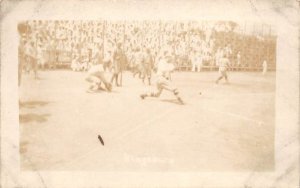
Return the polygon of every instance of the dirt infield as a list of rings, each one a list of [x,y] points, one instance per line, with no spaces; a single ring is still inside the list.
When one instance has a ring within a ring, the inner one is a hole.
[[[275,72],[269,73],[264,76],[260,73],[240,72],[229,72],[230,84],[214,84],[218,72],[202,72],[198,73],[184,72],[173,73],[173,82],[177,85],[186,104],[180,106],[171,93],[164,92],[160,98],[141,100],[138,94],[154,88],[142,84],[141,80],[134,79],[130,73],[123,73],[123,87],[114,87],[112,92],[86,93],[88,85],[84,79],[87,73],[66,71],[43,71],[39,73],[39,79],[35,80],[33,75],[24,75],[20,89],[20,142],[21,170],[66,170],[131,171],[246,171],[269,171],[274,169],[275,86]],[[104,146],[98,141],[98,134],[104,139]]]

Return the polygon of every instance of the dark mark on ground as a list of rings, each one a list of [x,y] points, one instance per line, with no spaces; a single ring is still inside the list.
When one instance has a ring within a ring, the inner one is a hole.
[[[102,145],[104,146],[104,142],[101,136],[99,135],[98,134],[98,138]]]

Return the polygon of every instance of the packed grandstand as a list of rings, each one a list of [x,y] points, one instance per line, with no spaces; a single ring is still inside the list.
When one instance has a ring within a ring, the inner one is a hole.
[[[210,22],[192,21],[161,21],[157,20],[153,21],[96,21],[38,20],[32,20],[19,23],[18,28],[22,45],[19,48],[36,59],[38,66],[45,68],[57,68],[62,67],[74,70],[84,70],[88,68],[88,64],[92,62],[96,53],[101,53],[103,60],[109,59],[117,43],[122,43],[122,48],[127,58],[125,67],[130,69],[131,63],[131,59],[137,48],[145,49],[149,49],[155,58],[159,57],[164,51],[168,51],[174,58],[174,64],[178,70],[192,70],[194,54],[200,54],[203,60],[201,66],[203,69],[212,70],[218,67],[216,61],[221,54],[227,54],[231,63],[231,70],[260,70],[264,61],[268,62],[269,70],[275,70],[276,66],[276,36],[273,31],[271,26],[262,24],[256,24],[238,23],[227,21]]]

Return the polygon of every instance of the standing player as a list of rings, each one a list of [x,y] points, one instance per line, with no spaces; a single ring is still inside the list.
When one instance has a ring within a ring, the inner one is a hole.
[[[219,72],[220,76],[219,77],[216,81],[216,83],[217,85],[219,81],[223,78],[225,78],[226,82],[227,83],[228,83],[227,68],[229,65],[229,58],[228,60],[227,55],[224,54],[222,59],[221,57],[219,60]]]
[[[180,104],[184,104],[184,103],[181,98],[180,98],[178,89],[172,85],[171,81],[170,80],[170,75],[171,73],[174,69],[174,65],[170,62],[170,58],[166,58],[167,52],[165,52],[163,57],[159,60],[157,67],[157,80],[156,82],[157,90],[156,92],[146,93],[140,95],[141,98],[144,99],[147,97],[159,97],[164,89],[173,92]]]
[[[262,65],[263,67],[263,69],[262,74],[265,75],[267,71],[267,62],[268,61],[264,60]]]
[[[143,63],[143,73],[142,80],[143,78],[143,83],[145,83],[145,79],[147,76],[148,81],[148,85],[151,85],[151,76],[152,68],[154,64],[154,61],[149,48],[146,49],[145,57]]]
[[[220,61],[219,63],[220,59],[223,57],[223,53],[224,54],[222,49],[220,48],[218,48],[217,52],[215,54],[215,63],[218,67],[220,63]]]
[[[241,55],[239,50],[236,57],[236,62],[237,70],[240,70],[241,64]]]
[[[201,53],[196,51],[193,51],[191,60],[192,64],[192,71],[195,72],[196,72],[196,68],[198,73],[199,72],[201,71],[202,61]]]
[[[134,59],[133,57],[134,63],[133,76],[134,78],[137,74],[138,76],[138,78],[142,78],[143,68],[144,59],[144,55],[139,47],[137,47],[135,52],[134,55]]]
[[[122,64],[124,60],[124,54],[122,49],[121,48],[121,43],[118,43],[116,48],[113,54],[112,61],[113,59],[113,66],[112,64],[113,74],[111,79],[111,83],[112,85],[115,79],[116,86],[120,86],[123,84],[118,82],[119,75],[122,76]]]

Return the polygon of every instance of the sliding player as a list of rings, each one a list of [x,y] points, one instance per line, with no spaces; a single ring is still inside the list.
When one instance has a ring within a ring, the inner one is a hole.
[[[147,97],[159,97],[164,89],[173,92],[180,104],[184,104],[184,103],[181,98],[180,98],[178,89],[172,85],[171,81],[170,80],[170,75],[173,70],[174,70],[174,66],[171,62],[170,60],[171,58],[166,57],[167,53],[167,52],[165,52],[163,57],[159,60],[157,67],[157,82],[156,80],[157,91],[149,93],[145,93],[140,95],[141,98],[144,99]]]

